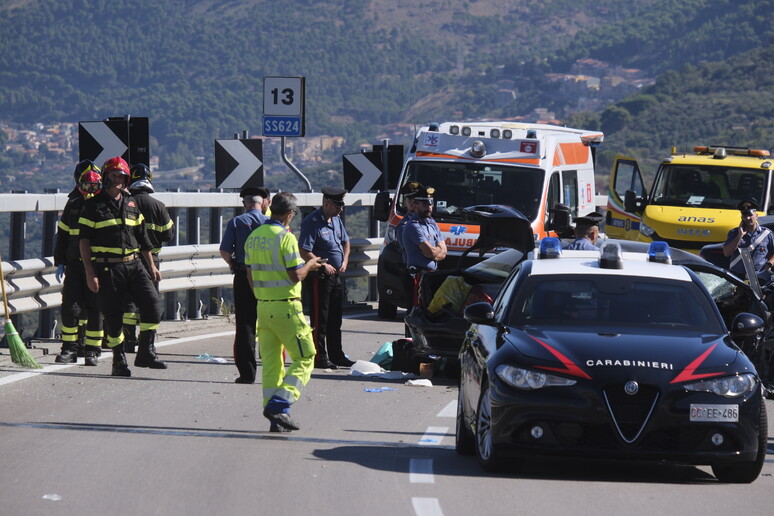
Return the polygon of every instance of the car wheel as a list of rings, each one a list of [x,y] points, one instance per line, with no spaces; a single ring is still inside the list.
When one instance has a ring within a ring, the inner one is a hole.
[[[475,450],[480,465],[485,471],[492,472],[497,472],[502,470],[502,462],[497,454],[497,450],[492,441],[491,412],[491,405],[490,390],[488,385],[484,384],[478,406],[476,418]]]
[[[378,317],[382,319],[394,320],[397,315],[397,306],[388,302],[378,301]]]
[[[463,406],[463,399],[464,401],[462,383],[460,382],[458,393],[455,440],[455,448],[457,453],[461,455],[470,455],[474,454],[475,442],[474,436],[468,424],[465,422]]]
[[[729,483],[750,483],[757,479],[761,471],[766,456],[768,440],[767,417],[765,405],[763,401],[761,401],[758,450],[755,460],[749,463],[733,464],[724,464],[712,465],[712,472],[720,482]]]

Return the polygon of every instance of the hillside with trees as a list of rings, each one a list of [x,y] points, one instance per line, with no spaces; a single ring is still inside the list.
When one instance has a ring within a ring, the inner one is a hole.
[[[197,165],[197,156],[205,157],[205,169],[213,169],[213,140],[244,129],[259,133],[263,77],[271,75],[304,75],[307,80],[307,135],[339,135],[346,140],[345,152],[354,152],[361,143],[376,143],[388,126],[402,125],[408,134],[413,124],[447,119],[516,118],[542,107],[566,123],[601,127],[608,132],[602,163],[615,151],[661,156],[671,147],[707,141],[765,142],[769,132],[765,114],[772,90],[767,77],[756,72],[770,67],[772,29],[768,19],[774,10],[774,0],[527,0],[515,3],[509,0],[300,0],[282,3],[270,0],[166,0],[0,0],[0,123],[20,125],[100,119],[127,113],[151,118],[152,153],[159,157],[162,170]],[[574,97],[559,94],[563,83],[550,80],[551,74],[567,73],[579,59],[601,60],[613,67],[634,68],[657,80],[652,88],[585,114]],[[43,164],[17,154],[0,152],[0,177],[19,169],[61,167],[54,163]],[[314,174],[340,167],[340,149],[310,171]],[[495,101],[502,80],[514,83],[512,102],[502,104]],[[64,184],[70,171],[61,169]]]

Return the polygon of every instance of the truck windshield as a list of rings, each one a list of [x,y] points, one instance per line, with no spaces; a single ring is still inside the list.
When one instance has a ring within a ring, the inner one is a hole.
[[[748,168],[740,168],[716,166],[681,165],[663,165],[660,171],[653,192],[653,204],[677,206],[694,206],[735,209],[742,200],[753,200],[762,206],[765,193],[765,171]]]
[[[545,174],[543,170],[512,166],[504,166],[496,164],[414,161],[409,163],[407,172],[404,176],[402,185],[414,181],[435,189],[433,215],[436,220],[459,220],[463,209],[470,206],[486,204],[495,204],[508,205],[518,210],[530,220],[534,220],[538,212]],[[398,199],[401,210],[405,213],[405,205],[402,197]]]

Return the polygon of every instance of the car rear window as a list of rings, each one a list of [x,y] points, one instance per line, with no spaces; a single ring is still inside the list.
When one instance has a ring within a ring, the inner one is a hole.
[[[660,325],[671,327],[694,328],[703,332],[719,332],[723,329],[710,301],[694,283],[643,278],[601,276],[597,278],[531,278],[520,291],[517,301],[510,311],[510,324],[515,326],[542,324],[573,324],[641,326]]]

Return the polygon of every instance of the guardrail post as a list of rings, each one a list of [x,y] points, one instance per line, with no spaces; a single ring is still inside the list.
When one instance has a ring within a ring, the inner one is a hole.
[[[178,292],[174,291],[165,293],[165,308],[166,319],[169,320],[179,321],[181,319],[178,300]],[[168,208],[168,212],[172,221],[174,222],[174,234],[172,240],[169,245],[174,246],[179,246],[179,219],[180,219],[177,208]],[[180,191],[178,189],[171,191]]]
[[[373,237],[379,238],[380,222],[374,218],[374,208],[372,206],[368,208],[370,225],[369,230],[369,239],[373,234]],[[378,295],[378,285],[376,276],[368,277],[368,288],[367,301],[377,301]]]
[[[53,256],[55,247],[56,233],[56,227],[59,214],[55,211],[46,211],[43,215],[43,241],[42,243],[43,257]],[[37,332],[37,336],[41,338],[53,338],[53,310],[49,308],[40,311],[39,316],[39,320]],[[50,194],[55,194],[59,193],[59,189],[45,189],[43,193]]]
[[[10,218],[11,218],[9,260],[23,260],[25,252],[26,224],[27,212],[12,212]],[[22,319],[19,314],[14,314],[10,317],[20,336],[23,331]],[[27,190],[12,190],[12,193],[26,194]]]
[[[220,244],[222,239],[223,227],[223,209],[216,207],[209,210],[209,243],[216,244]],[[209,289],[209,298],[207,304],[208,308],[207,313],[211,315],[219,315],[218,306],[213,301],[213,299],[221,299],[222,295],[222,288],[217,287]]]
[[[199,208],[192,207],[187,209],[187,228],[188,244],[196,245],[200,245],[200,225]],[[192,289],[187,292],[187,319],[201,319],[202,317],[198,290]]]

